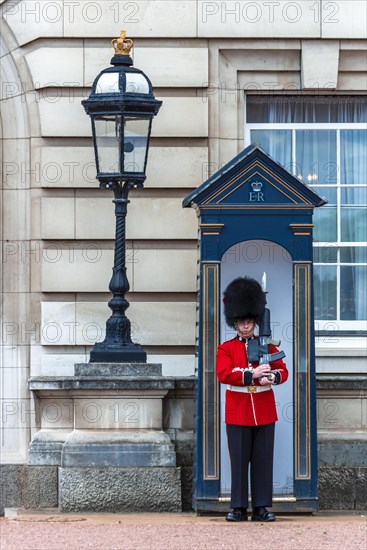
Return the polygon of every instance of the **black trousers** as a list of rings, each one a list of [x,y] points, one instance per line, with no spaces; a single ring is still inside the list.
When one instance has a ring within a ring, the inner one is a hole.
[[[231,465],[231,507],[235,508],[239,507],[248,508],[248,476],[249,464],[251,464],[251,471],[250,475],[251,483],[251,488],[252,508],[263,506],[272,506],[273,476],[273,463],[274,443],[275,423],[257,426],[243,426],[227,424],[226,428]]]

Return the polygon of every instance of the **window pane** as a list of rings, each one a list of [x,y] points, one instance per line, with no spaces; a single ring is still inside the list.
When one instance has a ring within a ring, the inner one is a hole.
[[[340,250],[340,263],[367,263],[367,247],[342,247]]]
[[[96,94],[115,93],[119,93],[119,72],[117,71],[115,72],[111,72],[102,74],[96,84],[95,92]]]
[[[341,240],[344,242],[365,242],[367,239],[367,222],[366,209],[357,207],[341,207]]]
[[[333,244],[327,244],[320,246],[315,246],[313,255],[315,263],[337,263],[337,257],[338,247]]]
[[[336,131],[320,130],[306,130],[304,131],[296,131],[296,153],[297,175],[300,175],[303,181],[307,184],[337,184],[338,168],[336,158]]]
[[[276,161],[283,165],[290,164],[292,157],[291,131],[277,130],[266,131],[264,130],[251,130],[251,143],[257,143]]]
[[[341,320],[362,320],[367,318],[367,298],[366,294],[367,284],[367,266],[343,267],[343,265],[340,269],[341,304]]]
[[[341,184],[367,184],[367,130],[342,130],[340,134],[341,160]]]
[[[149,94],[149,85],[147,79],[142,74],[134,72],[126,72],[126,93],[138,93]]]
[[[337,189],[334,187],[319,187],[319,188],[312,186],[310,186],[313,190],[316,193],[322,198],[323,198],[328,201],[328,205],[336,205],[337,203]]]
[[[95,129],[98,154],[98,172],[112,174],[120,172],[120,164],[119,159],[121,135],[121,125],[120,116],[101,117],[103,116],[95,118]]]
[[[336,266],[314,266],[314,279],[315,301],[315,320],[333,320],[337,319],[336,292],[337,292],[336,277]]]
[[[124,172],[138,172],[143,173],[145,170],[145,165],[147,149],[147,142],[150,120],[148,119],[132,119],[126,119],[124,133]]]
[[[337,208],[333,207],[323,206],[323,207],[315,209],[314,214],[314,218],[313,220],[315,225],[314,230],[314,240],[324,242],[335,242],[337,239]]]
[[[356,204],[360,206],[367,206],[367,187],[341,187],[341,205],[347,205]]]

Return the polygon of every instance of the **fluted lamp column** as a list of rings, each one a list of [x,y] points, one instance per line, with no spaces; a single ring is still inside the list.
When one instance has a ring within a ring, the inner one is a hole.
[[[157,114],[162,103],[155,98],[151,81],[141,70],[134,68],[130,53],[134,42],[126,36],[125,31],[121,31],[120,37],[111,41],[115,51],[111,61],[111,67],[105,69],[95,78],[90,96],[82,103],[87,114],[91,117],[97,176],[101,188],[111,188],[114,193],[116,224],[116,234],[113,273],[109,286],[113,298],[107,303],[113,312],[106,324],[106,335],[103,342],[96,343],[90,354],[90,362],[146,362],[146,353],[140,345],[132,342],[130,322],[125,313],[130,304],[125,297],[129,290],[129,284],[126,272],[126,220],[129,190],[133,188],[142,188],[144,184],[152,121],[153,117]]]

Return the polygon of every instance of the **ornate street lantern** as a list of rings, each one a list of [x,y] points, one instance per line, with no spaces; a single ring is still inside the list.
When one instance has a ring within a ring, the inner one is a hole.
[[[82,101],[85,111],[91,117],[97,176],[101,187],[111,188],[114,192],[116,223],[116,235],[113,274],[109,287],[114,297],[108,303],[113,315],[107,320],[105,341],[96,344],[90,355],[90,362],[146,362],[146,354],[140,345],[132,343],[130,322],[124,312],[130,306],[124,295],[129,291],[129,283],[126,275],[125,254],[125,233],[128,196],[130,188],[141,188],[146,178],[145,174],[151,130],[152,120],[159,110],[162,102],[155,99],[152,85],[149,79],[141,70],[134,68],[130,53],[133,43],[132,39],[127,39],[125,31],[121,31],[120,38],[111,41],[116,53],[111,60],[112,67],[103,70],[94,81],[89,99]]]

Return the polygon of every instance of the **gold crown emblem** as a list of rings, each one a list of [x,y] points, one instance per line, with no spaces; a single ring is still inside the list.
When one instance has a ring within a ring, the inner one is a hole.
[[[130,50],[132,49],[133,45],[133,40],[129,38],[126,38],[126,31],[122,30],[120,32],[120,37],[111,41],[113,47],[115,51],[115,55],[122,55],[129,56],[130,54]]]

